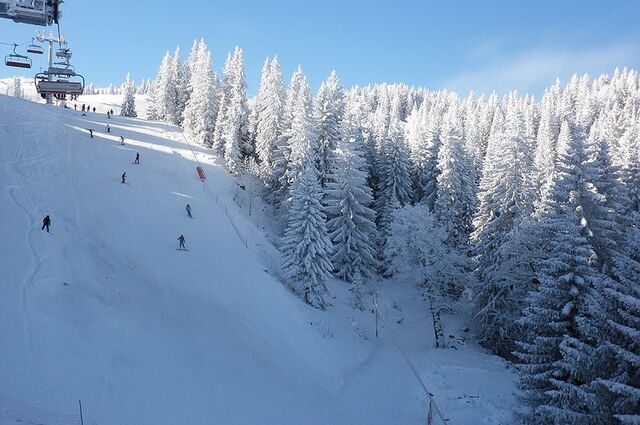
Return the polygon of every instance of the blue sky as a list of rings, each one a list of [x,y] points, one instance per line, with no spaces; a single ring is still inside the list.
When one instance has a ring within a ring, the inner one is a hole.
[[[135,80],[154,76],[163,53],[179,45],[185,57],[193,39],[203,37],[212,51],[215,68],[221,67],[228,51],[237,45],[244,49],[249,93],[256,93],[262,62],[266,56],[278,55],[287,81],[297,63],[301,64],[314,89],[335,68],[345,86],[382,82],[403,82],[435,89],[446,88],[465,93],[470,90],[487,93],[494,89],[501,93],[513,89],[538,95],[559,76],[564,82],[573,73],[611,73],[616,66],[640,67],[640,0],[479,1],[378,0],[276,1],[224,1],[204,0],[165,2],[146,0],[65,0],[61,27],[74,53],[73,64],[90,81],[100,85],[120,82],[129,70]],[[2,19],[0,23],[0,41],[25,41],[39,28]],[[15,69],[0,67],[0,78],[15,75]],[[33,61],[36,69],[44,64],[44,57]],[[0,46],[1,52],[8,53],[9,47]]]

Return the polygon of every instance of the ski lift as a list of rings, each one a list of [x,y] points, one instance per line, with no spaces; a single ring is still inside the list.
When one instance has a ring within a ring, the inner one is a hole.
[[[36,44],[32,42],[32,43],[28,45],[26,50],[28,54],[29,53],[34,54],[38,54],[40,55],[44,53],[44,48],[43,50],[42,46]]]
[[[60,15],[59,7],[63,0],[0,0],[0,18],[12,19],[14,22],[45,26],[51,25],[58,22]]]
[[[14,43],[13,54],[5,55],[5,65],[11,67],[28,68],[32,68],[32,62],[30,58],[24,55],[21,55],[16,52],[17,45]]]
[[[85,80],[83,76],[79,74],[65,75],[54,72],[44,72],[36,74],[34,78],[37,92],[45,99],[49,94],[59,100],[64,100],[68,96],[73,100],[83,93],[85,84]],[[77,77],[76,81],[73,81],[68,78]],[[53,75],[57,75],[56,79],[51,78]]]
[[[67,61],[71,58],[72,54],[69,48],[61,48],[56,51],[56,57],[63,59]]]

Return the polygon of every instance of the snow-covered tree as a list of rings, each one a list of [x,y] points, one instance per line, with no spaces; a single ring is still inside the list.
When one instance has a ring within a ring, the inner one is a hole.
[[[436,346],[440,347],[444,346],[443,335],[443,325],[440,319],[440,313],[449,309],[451,301],[459,297],[465,286],[473,283],[469,276],[469,260],[446,244],[447,235],[427,206],[422,203],[414,206],[408,205],[394,209],[392,222],[390,224],[390,234],[385,247],[385,258],[391,259],[388,273],[399,278],[413,279],[415,284],[423,290],[430,303],[435,335]]]
[[[341,137],[340,131],[344,113],[344,91],[335,70],[330,75],[321,85],[317,95],[314,100],[314,117],[316,125],[316,131],[319,152],[318,157],[318,167],[321,186],[325,187],[327,183],[327,179],[334,162],[334,152]]]
[[[453,105],[448,113],[441,133],[441,144],[438,154],[437,167],[439,172],[437,179],[437,195],[434,210],[439,221],[443,225],[448,236],[448,241],[454,246],[466,244],[471,230],[471,225],[474,208],[474,191],[473,176],[470,163],[464,145],[464,141],[458,107]]]
[[[321,203],[322,193],[318,180],[316,167],[312,157],[308,155],[303,164],[299,176],[293,184],[288,215],[288,223],[282,241],[282,250],[284,258],[283,268],[285,276],[291,286],[306,302],[315,307],[323,309],[327,306],[325,281],[329,277],[332,267],[330,257],[332,249],[326,226],[326,217]]]
[[[248,141],[248,111],[246,101],[246,90],[243,51],[237,47],[225,66],[225,74],[224,87],[217,119],[213,143],[214,147],[222,148],[227,166],[232,173],[238,173],[242,164],[243,158],[251,154],[253,150]],[[223,143],[219,147],[216,143]]]
[[[278,183],[275,173],[274,155],[275,156],[282,123],[285,98],[285,90],[279,63],[277,57],[271,61],[267,58],[263,69],[260,87],[255,107],[256,115],[256,135],[255,139],[257,156],[260,162],[260,174],[264,184],[271,189]]]
[[[210,53],[204,41],[202,39],[196,46],[189,59],[189,90],[190,94],[183,115],[183,123],[186,134],[196,142],[208,147],[212,147],[217,102],[218,82],[214,71]]]
[[[293,106],[291,120],[291,125],[286,135],[288,146],[288,151],[286,167],[286,171],[283,177],[283,187],[291,187],[298,178],[301,170],[309,157],[316,165],[318,152],[316,135],[313,130],[314,124],[312,113],[312,101],[311,90],[304,76],[299,84]]]
[[[121,90],[123,95],[123,99],[121,107],[120,115],[127,117],[137,117],[135,105],[135,88],[134,81],[130,79],[130,74],[128,73],[122,86]]]
[[[386,229],[391,219],[392,206],[397,202],[402,207],[410,201],[412,192],[411,181],[411,167],[409,159],[409,150],[404,137],[404,131],[400,116],[401,103],[397,92],[393,98],[389,121],[385,139],[381,143],[380,151],[378,159],[378,196],[376,208],[378,216],[378,224],[383,232],[382,236],[383,240],[387,234]]]
[[[14,77],[7,85],[6,93],[8,96],[12,96],[18,98],[24,98],[24,91],[22,87],[22,83],[20,77]]]
[[[178,84],[176,70],[175,59],[167,52],[163,58],[156,78],[154,83],[154,87],[152,95],[150,99],[154,102],[152,106],[154,113],[154,118],[163,121],[167,121],[175,123],[179,123],[178,92]]]
[[[522,273],[517,273],[512,268],[514,264],[508,257],[519,256],[523,252],[513,252],[505,246],[519,246],[508,238],[520,236],[522,232],[514,231],[531,213],[535,195],[535,190],[532,179],[533,173],[533,155],[530,144],[526,141],[524,128],[525,123],[523,114],[518,105],[512,104],[507,113],[506,121],[494,135],[488,146],[483,168],[478,198],[479,206],[474,218],[474,231],[472,235],[473,248],[479,272],[480,283],[476,297],[477,318],[481,326],[479,342],[504,356],[508,356],[514,349],[513,342],[518,336],[518,326],[516,322],[521,310],[524,297],[527,291],[527,280],[522,280]],[[506,269],[504,264],[509,264],[510,268]]]
[[[327,213],[331,217],[328,226],[334,249],[331,260],[337,277],[353,284],[354,302],[357,307],[362,307],[360,289],[363,279],[371,276],[377,268],[375,245],[376,230],[375,223],[375,213],[370,207],[373,200],[371,191],[366,182],[365,162],[361,151],[357,144],[362,142],[350,138],[340,142],[336,154],[336,161],[333,165],[327,184],[326,194]]]
[[[603,277],[592,268],[595,255],[589,242],[583,204],[584,200],[580,195],[582,164],[585,154],[584,141],[579,133],[574,132],[566,120],[562,125],[558,143],[557,174],[545,199],[539,229],[547,246],[548,258],[542,262],[538,288],[531,295],[521,323],[525,330],[525,336],[518,346],[517,356],[521,362],[520,368],[522,375],[520,383],[526,398],[532,406],[532,417],[536,423],[553,424],[585,424],[596,423],[593,410],[597,408],[597,403],[590,385],[593,381],[595,372],[593,358],[600,337],[598,328],[593,322],[600,304],[597,289],[602,286]]]

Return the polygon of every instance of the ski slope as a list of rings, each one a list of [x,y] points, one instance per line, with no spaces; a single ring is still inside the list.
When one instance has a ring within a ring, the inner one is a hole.
[[[85,423],[102,425],[249,424],[424,424],[428,402],[384,328],[376,339],[374,314],[350,309],[346,284],[330,281],[333,306],[325,313],[306,306],[277,280],[277,252],[233,201],[240,189],[208,150],[196,146],[192,154],[177,128],[169,124],[119,117],[108,120],[112,133],[106,134],[106,109],[118,110],[118,96],[85,96],[76,103],[88,103],[99,111],[82,116],[76,111],[0,96],[0,425],[78,423],[77,400],[82,399]],[[469,336],[456,349],[434,350],[427,308],[411,285],[390,281],[378,287],[382,307],[415,362],[416,367],[451,424],[514,424],[513,374],[505,362],[476,348]],[[196,177],[194,152],[209,176],[204,187]],[[463,335],[464,321],[456,317],[448,321],[455,336]],[[39,228],[46,213],[53,219],[50,235]],[[176,251],[178,235],[185,234],[188,251]],[[194,220],[186,217],[185,203],[192,205]],[[137,151],[141,156],[141,165],[132,164]],[[120,184],[120,175],[127,171],[127,184]],[[89,139],[87,129],[95,129],[95,138]],[[119,145],[120,134],[127,140],[124,146]]]

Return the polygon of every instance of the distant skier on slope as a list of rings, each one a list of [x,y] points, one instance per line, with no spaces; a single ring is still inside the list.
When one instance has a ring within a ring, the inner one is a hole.
[[[185,208],[189,218],[193,218],[192,216],[191,207],[189,203],[188,205],[187,203],[186,208]]]
[[[185,243],[185,238],[183,234],[182,233],[178,239],[177,239],[179,242],[179,248],[177,249],[186,250]]]
[[[122,184],[125,184],[126,182],[126,172],[124,172],[121,177],[122,180],[121,181]]]
[[[93,107],[93,111],[95,114],[96,110],[96,107]]]
[[[123,145],[125,144],[125,140],[123,136],[120,136],[120,144]]]
[[[134,164],[140,164],[140,157],[139,153],[136,153],[136,158],[135,156]]]
[[[110,134],[110,126],[108,123],[106,129],[108,134],[109,132]]]
[[[90,135],[90,139],[91,138],[95,137],[93,135],[93,131],[92,129],[88,129]]]
[[[45,230],[46,228],[47,233],[50,233],[50,230],[51,220],[49,215],[46,215],[43,220],[42,230]]]

